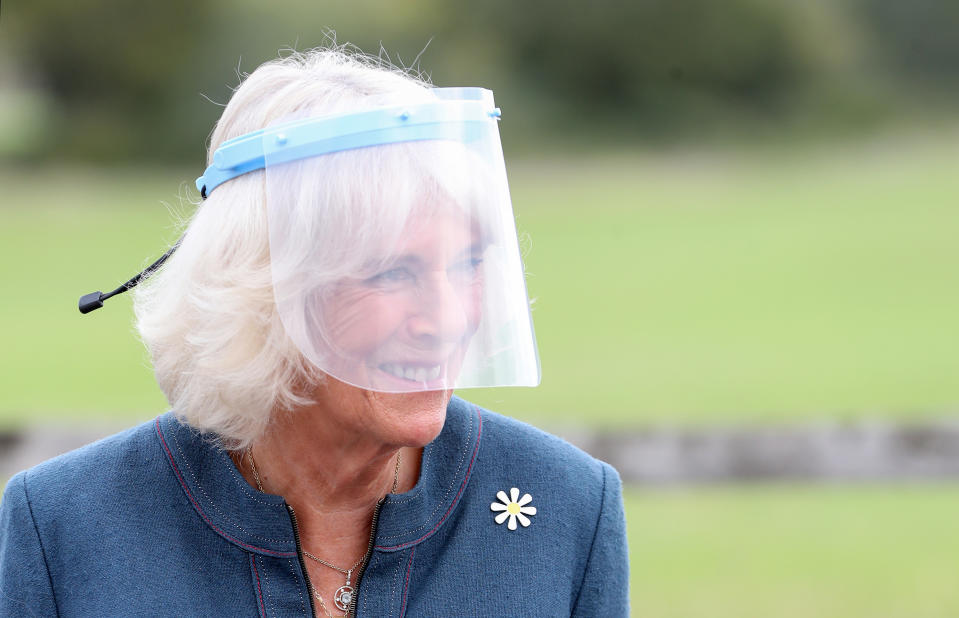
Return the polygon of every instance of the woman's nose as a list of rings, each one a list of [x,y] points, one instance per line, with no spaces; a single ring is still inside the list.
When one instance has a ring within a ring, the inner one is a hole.
[[[428,278],[428,284],[422,287],[417,296],[418,305],[415,312],[408,321],[409,332],[415,339],[439,342],[449,342],[461,340],[469,326],[468,309],[468,295],[466,291],[453,285],[444,271]]]

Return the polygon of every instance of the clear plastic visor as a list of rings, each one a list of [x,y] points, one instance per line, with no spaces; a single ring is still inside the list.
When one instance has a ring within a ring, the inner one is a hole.
[[[539,384],[540,371],[491,92],[488,100],[470,101],[465,107],[441,100],[335,118],[284,119],[280,132],[264,132],[266,195],[275,301],[285,330],[306,358],[328,375],[363,389],[392,392]],[[297,158],[310,149],[328,152]]]

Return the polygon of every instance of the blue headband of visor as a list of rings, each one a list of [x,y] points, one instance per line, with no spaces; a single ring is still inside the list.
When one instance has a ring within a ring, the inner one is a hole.
[[[467,141],[479,136],[485,123],[493,122],[500,117],[500,110],[493,106],[492,91],[480,88],[438,88],[432,90],[438,100],[434,102],[389,107],[354,113],[295,120],[252,132],[226,141],[214,152],[213,162],[195,182],[204,199],[220,184],[246,173],[264,168],[267,164],[284,163],[310,157],[357,148],[417,140],[448,139]]]

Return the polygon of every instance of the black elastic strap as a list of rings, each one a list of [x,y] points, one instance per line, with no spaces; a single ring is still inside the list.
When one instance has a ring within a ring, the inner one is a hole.
[[[182,236],[177,242],[158,259],[152,264],[123,284],[112,291],[105,294],[99,291],[94,292],[81,296],[78,303],[79,309],[82,314],[88,313],[102,307],[104,301],[112,297],[123,293],[137,286],[140,282],[153,274],[176,250],[182,241]]]

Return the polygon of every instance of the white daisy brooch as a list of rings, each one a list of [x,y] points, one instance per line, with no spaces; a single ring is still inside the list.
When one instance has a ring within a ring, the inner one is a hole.
[[[529,526],[531,522],[527,516],[535,516],[538,510],[532,506],[527,506],[532,500],[531,494],[525,493],[521,499],[519,489],[514,487],[510,491],[509,497],[503,490],[497,492],[498,502],[491,503],[490,507],[493,512],[500,512],[494,519],[497,524],[502,524],[508,519],[508,530],[517,530],[517,519],[523,527]]]

